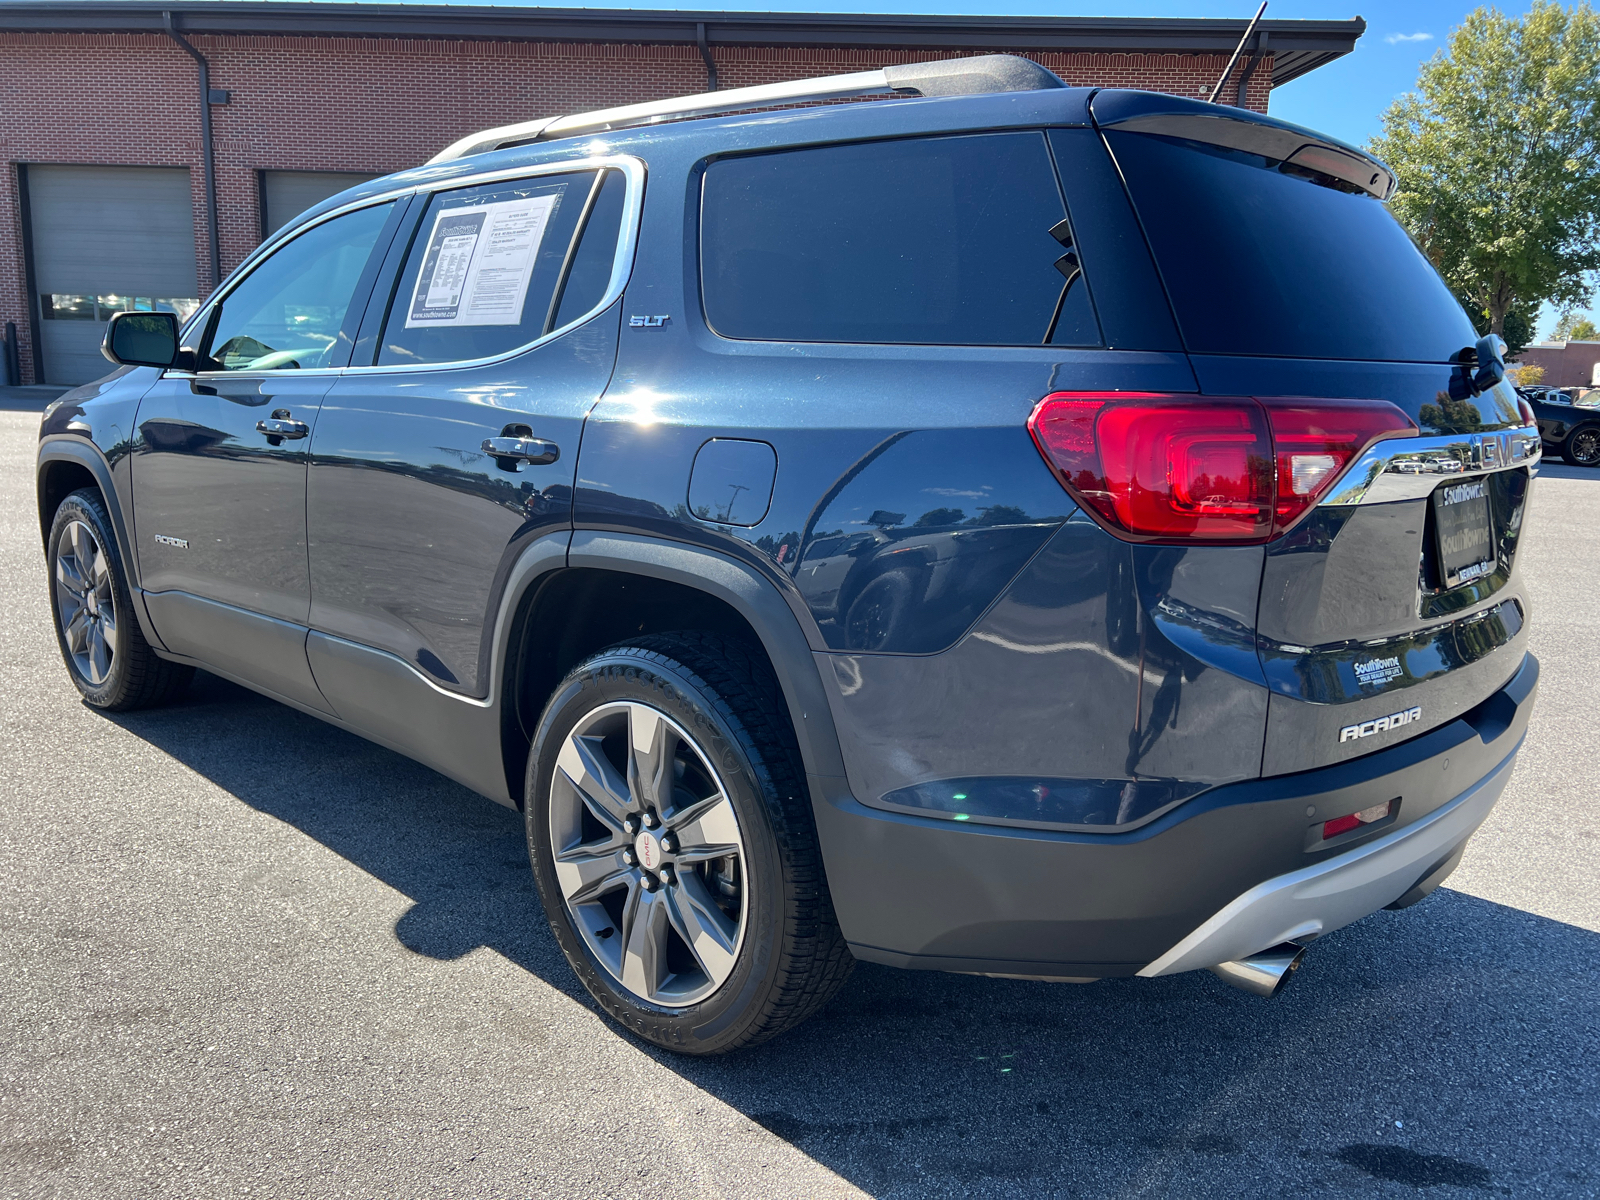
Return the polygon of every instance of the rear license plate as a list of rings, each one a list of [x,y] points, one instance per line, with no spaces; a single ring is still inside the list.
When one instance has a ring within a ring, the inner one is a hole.
[[[1480,479],[1439,487],[1432,495],[1437,547],[1441,572],[1446,587],[1453,587],[1474,580],[1493,571],[1497,562],[1486,481]]]

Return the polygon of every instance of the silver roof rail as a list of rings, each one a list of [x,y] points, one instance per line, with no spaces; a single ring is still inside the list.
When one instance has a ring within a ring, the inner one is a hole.
[[[667,120],[796,103],[890,93],[912,96],[951,96],[1067,87],[1058,76],[1028,59],[1007,55],[987,55],[968,58],[895,65],[876,70],[785,82],[661,100],[566,116],[533,120],[481,131],[461,139],[428,161],[430,166],[516,144],[657,123]]]

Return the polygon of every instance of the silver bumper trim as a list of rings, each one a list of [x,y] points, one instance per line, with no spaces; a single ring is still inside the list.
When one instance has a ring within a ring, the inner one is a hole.
[[[1323,862],[1263,882],[1236,898],[1137,975],[1156,977],[1243,959],[1280,943],[1331,932],[1387,906],[1419,882],[1420,875],[1478,828],[1504,789],[1516,759],[1515,750],[1496,769],[1464,793],[1427,816],[1373,842]]]

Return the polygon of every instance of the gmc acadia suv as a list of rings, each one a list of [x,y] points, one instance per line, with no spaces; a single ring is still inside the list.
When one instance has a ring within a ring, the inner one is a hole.
[[[1540,435],[1486,340],[1384,207],[1392,176],[1362,152],[1259,114],[1162,95],[1069,87],[1031,62],[999,56],[908,66],[526,123],[469,137],[424,167],[358,186],[312,210],[253,254],[180,331],[171,313],[119,313],[105,342],[120,371],[53,404],[43,422],[37,486],[61,653],[87,703],[114,711],[162,702],[200,666],[417,759],[525,816],[533,871],[555,937],[599,1005],[642,1038],[691,1054],[733,1050],[789,1028],[827,1002],[854,962],[1057,981],[1211,970],[1262,995],[1281,987],[1311,939],[1429,893],[1453,868],[1510,776],[1536,691],[1517,556]],[[888,92],[873,102],[773,107]]]

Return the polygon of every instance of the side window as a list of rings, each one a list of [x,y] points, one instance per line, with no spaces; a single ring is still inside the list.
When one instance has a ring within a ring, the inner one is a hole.
[[[394,207],[392,202],[361,209],[316,225],[271,254],[223,299],[206,347],[207,369],[223,371],[309,369],[327,366],[349,311],[356,287],[380,234]]]
[[[702,213],[702,282],[707,319],[715,331],[728,338],[781,341],[993,345],[1099,345],[1101,339],[1049,151],[1042,133],[1018,132],[852,144],[725,159],[710,164],[705,176]]]
[[[434,194],[423,216],[394,289],[377,359],[379,366],[469,361],[506,353],[535,340],[558,325],[558,311],[580,316],[584,309],[572,310],[591,291],[589,281],[603,267],[607,280],[617,244],[614,224],[608,245],[582,235],[582,225],[595,223],[613,195],[620,219],[620,191],[625,187],[620,173],[587,171],[490,184]]]
[[[559,328],[583,316],[598,304],[607,290],[615,263],[626,194],[626,181],[621,171],[606,172],[572,258],[571,266],[558,298],[552,328]]]

